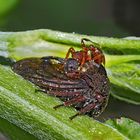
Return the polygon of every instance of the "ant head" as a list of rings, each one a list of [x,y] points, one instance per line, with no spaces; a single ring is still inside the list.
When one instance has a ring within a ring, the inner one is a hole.
[[[79,67],[79,63],[76,59],[71,58],[67,59],[67,60],[64,65],[64,69],[65,73],[69,73],[77,71]]]

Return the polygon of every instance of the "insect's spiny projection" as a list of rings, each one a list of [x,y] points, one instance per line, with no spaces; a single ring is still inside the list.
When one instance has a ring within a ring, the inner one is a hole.
[[[70,118],[71,119],[78,115],[85,114],[95,117],[99,115],[103,111],[107,104],[109,93],[109,81],[105,69],[101,63],[105,64],[105,58],[101,50],[93,46],[93,44],[88,46],[85,45],[84,41],[90,41],[87,39],[82,39],[81,43],[82,49],[81,51],[71,51],[70,52],[71,48],[66,55],[66,58],[55,57],[51,56],[39,58],[27,58],[19,61],[14,64],[13,69],[16,73],[20,75],[26,79],[32,82],[40,87],[40,91],[42,91],[51,95],[58,97],[64,101],[63,104],[54,107],[55,109],[61,106],[71,106],[75,107],[79,112]],[[72,53],[72,58],[68,58],[70,53]],[[88,51],[92,52],[89,55]]]

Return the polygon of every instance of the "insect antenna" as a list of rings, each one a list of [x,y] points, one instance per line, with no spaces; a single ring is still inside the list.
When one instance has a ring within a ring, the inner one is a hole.
[[[92,43],[94,46],[101,48],[99,47],[100,45],[99,44],[92,41],[86,38],[82,38],[81,41],[82,46],[86,47],[84,40],[85,41]]]

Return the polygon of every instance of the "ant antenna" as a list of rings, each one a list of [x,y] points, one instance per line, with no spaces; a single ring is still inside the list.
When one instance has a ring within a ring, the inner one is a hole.
[[[86,38],[82,38],[81,41],[82,46],[86,47],[84,46],[86,46],[84,41],[90,42],[91,43],[95,46],[99,47],[100,45],[99,44],[92,41]]]

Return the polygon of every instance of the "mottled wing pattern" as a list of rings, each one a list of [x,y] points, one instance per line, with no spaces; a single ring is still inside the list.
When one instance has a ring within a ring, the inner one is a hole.
[[[79,78],[72,79],[68,77],[65,73],[64,69],[64,65],[65,59],[59,57],[55,57],[49,56],[48,57],[38,58],[29,58],[21,60],[15,63],[12,68],[14,72],[18,74],[40,87],[42,91],[54,96],[61,98],[64,102],[62,105],[58,105],[57,107],[64,105],[64,106],[68,106],[72,105],[73,106],[78,110],[79,110],[78,114],[75,115],[70,118],[72,119],[76,116],[82,114],[87,114],[91,116],[97,116],[103,111],[107,104],[109,93],[109,82],[105,69],[102,65],[97,64],[93,61],[86,62],[83,66],[81,73],[79,74]]]

